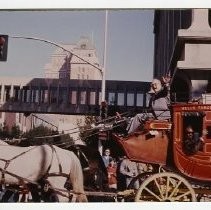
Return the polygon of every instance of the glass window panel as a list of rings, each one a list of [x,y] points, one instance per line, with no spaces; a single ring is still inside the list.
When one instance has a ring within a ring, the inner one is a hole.
[[[90,92],[90,96],[89,103],[91,105],[95,105],[96,96],[96,92]]]
[[[144,95],[142,93],[138,93],[137,95],[137,99],[136,106],[143,106]]]
[[[48,101],[48,90],[44,90],[44,103],[47,103]]]
[[[86,91],[82,91],[80,94],[80,104],[85,104],[86,102]]]
[[[124,106],[124,93],[118,93],[118,98],[117,105],[122,106]]]
[[[28,104],[30,102],[31,90],[27,90],[27,94],[26,92],[27,96],[26,101]]]
[[[127,93],[127,106],[134,106],[134,93]]]
[[[110,92],[108,98],[108,105],[114,105],[115,103],[115,93]]]
[[[39,90],[36,90],[35,93],[35,102],[38,103],[39,101]]]
[[[71,100],[71,104],[76,104],[77,100],[77,92],[76,91],[72,91]]]

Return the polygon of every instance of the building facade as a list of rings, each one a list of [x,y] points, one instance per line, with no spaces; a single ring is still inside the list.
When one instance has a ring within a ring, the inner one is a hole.
[[[71,79],[94,80],[101,80],[102,78],[101,74],[98,68],[100,68],[100,65],[96,50],[93,43],[92,42],[88,37],[81,37],[79,41],[75,44],[61,44],[61,46],[69,51],[74,53],[75,54],[71,56],[67,55],[70,54],[59,48],[57,48],[51,56],[50,62],[45,65],[44,69],[46,78],[67,78]],[[83,60],[79,59],[81,58],[85,60]],[[90,63],[88,63],[84,62],[86,61]],[[93,67],[96,66],[97,68]]]
[[[154,59],[154,77],[159,77],[168,74],[172,77],[171,92],[172,100],[177,101],[188,101],[194,98],[200,97],[204,94],[211,91],[210,87],[211,75],[211,64],[209,56],[211,48],[211,35],[210,20],[211,15],[208,9],[183,9],[181,10],[156,10],[154,16],[154,32],[155,36]]]

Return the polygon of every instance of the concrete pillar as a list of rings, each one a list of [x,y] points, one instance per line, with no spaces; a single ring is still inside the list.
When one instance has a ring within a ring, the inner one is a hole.
[[[192,23],[189,29],[194,30],[202,31],[211,30],[209,24],[208,17],[209,19],[209,13],[208,9],[193,9],[192,12]]]
[[[210,77],[211,63],[210,55],[211,49],[211,28],[209,24],[209,9],[192,9],[192,21],[191,26],[187,29],[182,29],[178,30],[178,42],[183,45],[182,50],[182,52],[179,52],[181,56],[179,61],[177,63],[177,68],[183,71],[190,79],[192,86],[192,91],[201,93],[206,91],[207,84]]]

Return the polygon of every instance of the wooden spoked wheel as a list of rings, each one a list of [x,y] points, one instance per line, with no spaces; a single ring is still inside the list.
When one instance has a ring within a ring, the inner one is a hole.
[[[146,179],[141,185],[136,194],[135,199],[136,202],[145,201],[165,202],[188,201],[196,201],[196,196],[194,191],[192,187],[187,180],[180,176],[176,174],[169,172],[163,172],[165,173],[160,173],[154,174]]]

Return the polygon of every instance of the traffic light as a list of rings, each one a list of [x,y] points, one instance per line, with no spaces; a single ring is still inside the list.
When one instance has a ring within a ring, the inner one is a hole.
[[[7,61],[7,57],[8,45],[8,35],[0,35],[0,61]]]

